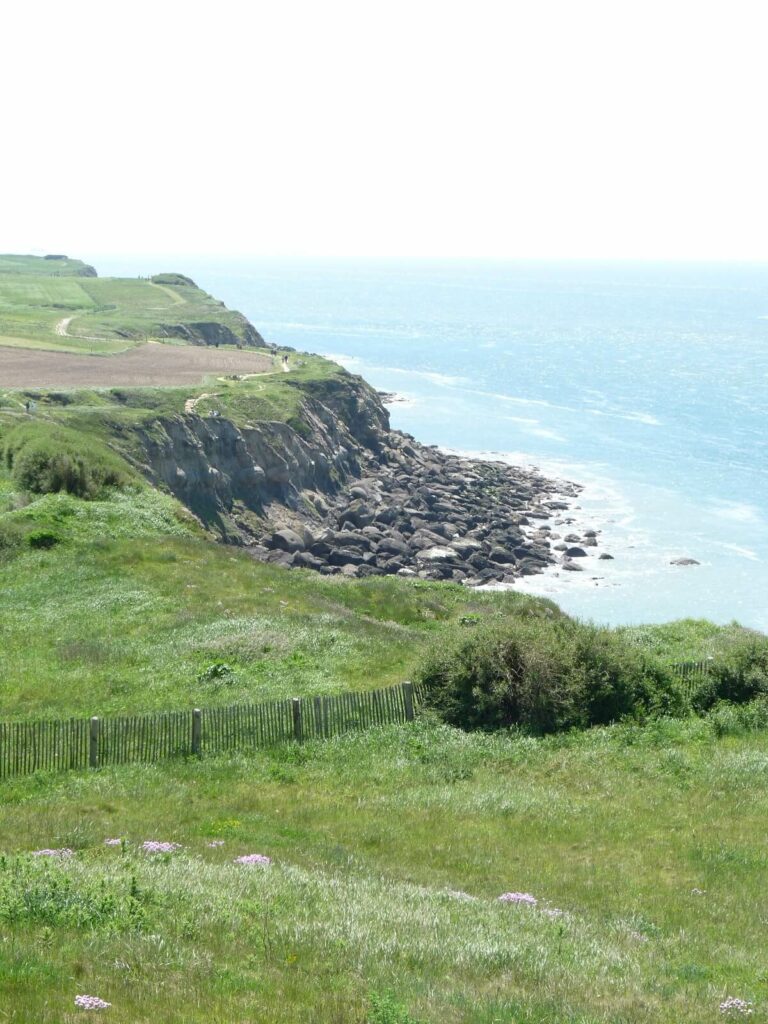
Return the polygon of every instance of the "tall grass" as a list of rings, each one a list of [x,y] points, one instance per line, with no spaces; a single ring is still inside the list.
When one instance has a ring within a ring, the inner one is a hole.
[[[428,1024],[561,1021],[690,1024],[719,1019],[718,1005],[728,994],[755,1002],[754,1020],[764,1019],[768,990],[763,961],[768,925],[755,900],[767,866],[762,829],[768,807],[768,737],[745,717],[724,729],[708,719],[606,728],[540,739],[504,734],[467,734],[425,722],[260,754],[20,781],[4,786],[0,818],[0,929],[0,1004],[10,1020],[48,1024],[68,1019],[76,993],[88,992],[112,1002],[109,1020],[326,1022],[422,1021]],[[175,840],[183,849],[154,857],[140,851],[144,839]],[[531,893],[537,906],[503,904],[497,897],[506,890]],[[254,851],[272,858],[267,868],[235,865],[236,856]],[[25,850],[71,847],[69,859],[31,858]],[[123,837],[123,846],[103,846],[107,837]]]

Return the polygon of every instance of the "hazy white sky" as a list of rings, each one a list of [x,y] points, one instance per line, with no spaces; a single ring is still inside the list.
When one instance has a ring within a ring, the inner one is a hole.
[[[277,256],[686,257],[768,259],[767,19],[764,4],[731,0],[524,0],[423,0],[209,3],[40,1],[6,5],[2,16],[0,200],[0,251],[62,251],[92,259],[101,253],[187,253]]]

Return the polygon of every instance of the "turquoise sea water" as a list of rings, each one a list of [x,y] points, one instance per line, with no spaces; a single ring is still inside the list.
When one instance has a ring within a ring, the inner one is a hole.
[[[768,427],[768,266],[563,263],[323,264],[212,263],[176,258],[177,267],[155,267],[156,261],[98,261],[101,273],[146,273],[177,268],[250,318],[268,341],[331,355],[381,389],[395,392],[405,400],[389,406],[393,425],[428,443],[535,464],[549,473],[583,483],[579,523],[601,530],[601,548],[616,556],[613,562],[590,560],[586,573],[549,573],[521,585],[532,592],[549,594],[570,612],[610,623],[655,621],[684,616],[703,616],[768,629]],[[683,568],[668,564],[680,555],[695,558],[701,565]]]

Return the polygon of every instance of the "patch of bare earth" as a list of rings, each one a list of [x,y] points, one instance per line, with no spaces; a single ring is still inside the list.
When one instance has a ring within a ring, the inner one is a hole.
[[[199,385],[204,377],[264,373],[274,370],[272,359],[268,356],[245,350],[224,350],[202,347],[147,344],[113,356],[92,356],[50,351],[0,347],[0,387],[35,388],[39,387],[64,389],[82,387]]]

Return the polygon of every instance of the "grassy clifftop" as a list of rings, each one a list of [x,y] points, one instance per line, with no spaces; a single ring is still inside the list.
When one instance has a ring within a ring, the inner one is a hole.
[[[91,266],[78,259],[72,259],[63,254],[52,254],[42,257],[17,254],[0,254],[0,274],[16,274],[28,276],[59,277],[96,277],[96,270]]]
[[[263,345],[263,340],[242,314],[231,310],[199,288],[190,279],[178,274],[161,274],[152,279],[98,278],[93,270],[77,260],[24,256],[0,255],[0,345],[110,354],[150,340],[170,340],[195,344]]]

